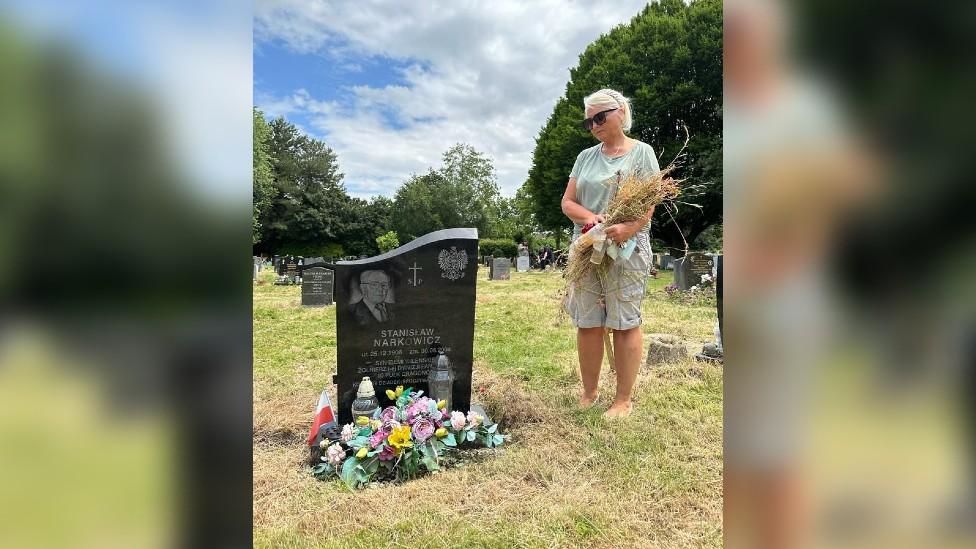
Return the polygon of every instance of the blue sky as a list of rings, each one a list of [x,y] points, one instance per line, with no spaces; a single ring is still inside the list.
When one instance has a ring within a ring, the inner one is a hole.
[[[220,201],[249,201],[251,182],[251,121],[248,115],[253,79],[251,59],[253,13],[234,0],[178,1],[152,0],[128,3],[115,0],[80,0],[76,2],[48,2],[41,0],[10,0],[2,6],[0,17],[13,21],[26,36],[39,41],[55,40],[76,52],[85,63],[146,94],[164,126],[165,146],[169,147],[179,168],[189,177],[191,188]]]
[[[346,187],[353,196],[393,195],[397,187],[411,175],[440,165],[441,154],[456,142],[468,143],[492,158],[502,193],[511,197],[527,177],[535,138],[564,90],[570,73],[583,49],[600,35],[637,14],[647,1],[541,0],[529,3],[516,0],[433,2],[293,0],[258,0],[254,12],[254,102],[268,117],[283,116],[309,134],[323,140],[337,152]]]

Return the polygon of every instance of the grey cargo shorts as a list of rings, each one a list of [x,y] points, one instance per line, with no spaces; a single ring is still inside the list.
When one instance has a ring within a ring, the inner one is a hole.
[[[637,245],[630,257],[626,260],[613,260],[604,275],[599,273],[595,265],[582,280],[575,284],[571,285],[564,305],[575,327],[580,328],[604,327],[616,330],[627,330],[640,326],[642,322],[641,306],[651,265],[651,251],[648,232],[642,231],[636,234]]]

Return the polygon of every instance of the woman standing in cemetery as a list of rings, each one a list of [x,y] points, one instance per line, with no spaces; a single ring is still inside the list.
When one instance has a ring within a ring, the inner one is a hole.
[[[642,357],[641,306],[651,262],[651,252],[647,226],[655,210],[651,208],[642,220],[605,226],[607,240],[622,244],[633,238],[637,246],[629,258],[614,260],[605,277],[599,277],[592,268],[567,301],[566,306],[577,332],[578,353],[583,389],[579,403],[586,408],[597,403],[599,379],[604,349],[604,335],[611,329],[613,333],[613,361],[617,379],[615,397],[605,415],[610,418],[629,415],[632,409],[632,395]],[[603,213],[619,181],[633,173],[652,175],[661,169],[651,146],[626,135],[632,127],[633,117],[630,101],[620,93],[611,89],[602,89],[584,98],[585,118],[582,126],[600,142],[578,154],[561,202],[562,212],[574,222],[574,242],[587,229],[606,220]]]

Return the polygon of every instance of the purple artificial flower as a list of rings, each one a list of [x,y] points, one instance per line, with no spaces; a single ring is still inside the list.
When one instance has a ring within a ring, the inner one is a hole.
[[[383,420],[384,424],[390,421],[394,421],[398,420],[399,410],[394,406],[388,406],[382,410],[380,415],[380,419]]]
[[[414,438],[421,442],[423,442],[429,438],[434,434],[435,427],[431,421],[424,418],[422,418],[417,420],[413,426],[412,431]]]
[[[458,411],[451,412],[451,423],[452,427],[456,430],[460,430],[464,428],[466,421],[465,416],[462,412]]]

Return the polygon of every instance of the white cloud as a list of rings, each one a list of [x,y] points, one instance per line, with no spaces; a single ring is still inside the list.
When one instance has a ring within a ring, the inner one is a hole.
[[[259,0],[256,6],[255,34],[256,40],[279,40],[298,53],[317,52],[339,63],[358,64],[362,59],[379,56],[409,63],[402,75],[406,85],[378,87],[356,86],[349,89],[350,103],[313,111],[317,101],[302,90],[277,92],[285,97],[267,97],[258,105],[270,111],[288,106],[307,115],[313,128],[338,153],[349,191],[354,195],[391,194],[406,177],[440,164],[441,153],[456,142],[466,142],[493,157],[502,193],[511,196],[527,177],[535,138],[565,88],[569,71],[588,44],[618,24],[626,22],[646,5],[646,0],[615,2],[545,0],[531,3],[512,0],[485,2],[419,3],[394,3],[377,0],[361,2],[330,2],[322,0]],[[393,113],[402,128],[394,129],[382,119],[382,112]]]

